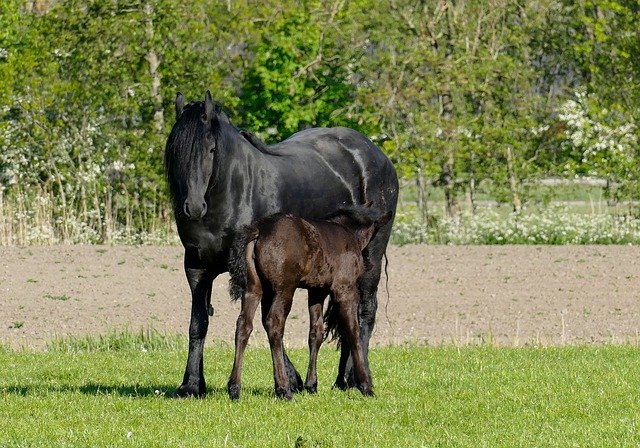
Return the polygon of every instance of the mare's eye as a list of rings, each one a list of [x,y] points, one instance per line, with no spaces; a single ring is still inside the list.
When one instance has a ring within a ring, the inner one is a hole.
[[[214,152],[216,148],[216,143],[214,139],[211,143],[211,145],[209,149],[211,154],[212,153]]]

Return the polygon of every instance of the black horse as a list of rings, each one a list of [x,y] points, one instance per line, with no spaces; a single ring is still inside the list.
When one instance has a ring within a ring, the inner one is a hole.
[[[206,387],[203,372],[203,346],[213,309],[210,302],[212,282],[220,274],[227,271],[230,248],[237,233],[245,226],[274,213],[283,212],[310,219],[318,219],[346,206],[369,203],[378,210],[395,212],[398,193],[398,180],[392,163],[370,140],[353,130],[345,128],[316,128],[298,132],[283,142],[268,147],[248,132],[236,129],[207,90],[204,102],[191,102],[185,106],[182,94],[178,93],[175,104],[177,120],[168,138],[165,153],[165,162],[179,236],[185,249],[184,266],[192,297],[188,358],[183,381],[174,396],[205,395]],[[377,308],[376,292],[381,273],[382,259],[390,236],[392,221],[380,229],[364,253],[366,271],[360,283],[362,298],[359,311],[361,330],[360,335],[366,359]],[[342,344],[338,375],[334,385],[343,389],[355,386],[349,344]],[[300,376],[284,353],[284,361],[292,391],[301,390],[303,385]],[[267,292],[261,303],[263,313],[269,310],[272,299]]]

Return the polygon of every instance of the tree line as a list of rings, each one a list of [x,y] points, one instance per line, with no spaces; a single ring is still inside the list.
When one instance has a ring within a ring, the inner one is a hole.
[[[4,0],[0,6],[0,203],[15,204],[17,198],[41,197],[52,206],[43,211],[62,226],[85,224],[103,238],[115,222],[142,223],[154,217],[166,219],[168,202],[162,164],[164,142],[174,120],[173,101],[178,90],[194,101],[210,89],[239,127],[248,128],[270,144],[310,126],[348,126],[367,134],[391,157],[403,181],[415,185],[419,207],[428,216],[427,193],[433,187],[443,188],[449,216],[458,216],[463,193],[473,203],[479,190],[519,209],[526,198],[525,183],[549,176],[564,178],[589,177],[606,178],[610,196],[635,196],[638,190],[638,120],[640,116],[640,3],[636,0],[546,0],[522,3],[512,0],[361,0],[311,1],[189,0]]]

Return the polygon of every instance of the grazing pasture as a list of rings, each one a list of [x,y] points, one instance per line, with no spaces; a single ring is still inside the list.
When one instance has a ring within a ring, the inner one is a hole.
[[[269,349],[249,347],[245,372],[248,386],[239,402],[229,400],[226,391],[227,368],[233,356],[232,348],[215,345],[205,349],[209,394],[203,399],[176,400],[169,398],[184,362],[184,347],[143,351],[131,347],[118,351],[68,352],[5,352],[0,355],[0,447],[79,446],[214,446],[335,447],[346,446],[441,446],[445,447],[512,446],[572,447],[577,446],[636,446],[640,441],[638,422],[640,415],[640,351],[634,346],[535,348],[455,347],[389,347],[372,350],[370,358],[376,384],[376,398],[363,398],[357,390],[346,392],[330,389],[339,354],[334,350],[320,350],[319,369],[318,395],[299,394],[289,403],[274,398]],[[290,350],[291,360],[301,367],[306,361],[306,349]]]

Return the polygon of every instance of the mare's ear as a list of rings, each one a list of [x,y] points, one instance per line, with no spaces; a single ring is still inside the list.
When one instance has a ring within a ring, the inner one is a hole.
[[[176,96],[175,104],[176,116],[176,120],[182,115],[184,107],[184,97],[179,91]]]
[[[369,208],[373,205],[373,201],[369,201],[362,205],[364,206],[362,207]]]
[[[376,221],[375,226],[378,229],[382,227],[388,223],[391,219],[392,215],[392,211],[389,211],[386,213],[380,218]]]
[[[210,122],[219,111],[219,105],[217,108],[215,103],[213,102],[211,94],[209,90],[208,89],[205,95],[205,113],[207,122]]]

